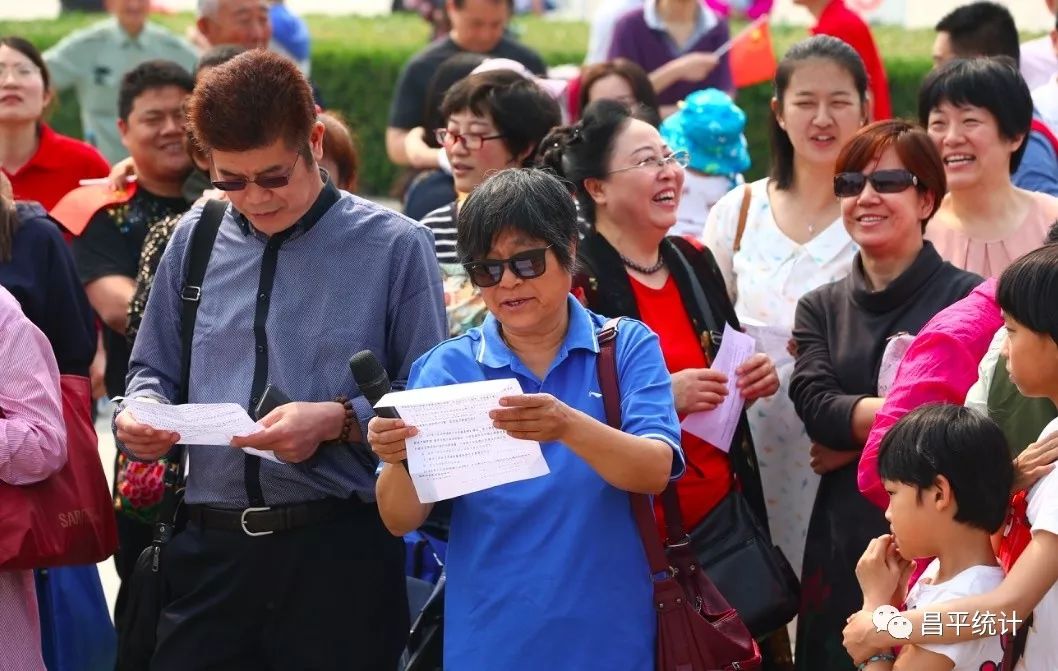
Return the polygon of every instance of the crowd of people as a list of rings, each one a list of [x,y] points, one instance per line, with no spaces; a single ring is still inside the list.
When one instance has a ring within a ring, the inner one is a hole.
[[[67,449],[59,376],[90,377],[94,399],[112,400],[117,574],[118,669],[569,669],[653,669],[658,628],[648,562],[627,494],[670,495],[682,520],[667,519],[659,496],[653,513],[662,537],[681,523],[693,539],[738,500],[800,584],[797,614],[754,634],[767,671],[878,671],[889,668],[1058,670],[1058,474],[1058,25],[1022,27],[1051,35],[1022,45],[1010,11],[988,0],[959,5],[936,25],[932,68],[921,83],[914,119],[894,119],[882,57],[865,22],[841,0],[800,0],[817,23],[779,59],[772,84],[768,176],[748,182],[745,119],[729,60],[730,12],[759,16],[766,6],[693,0],[606,0],[594,20],[586,63],[572,77],[559,75],[510,31],[511,0],[448,0],[423,15],[447,29],[408,61],[397,80],[385,135],[385,153],[404,169],[400,214],[356,194],[361,163],[356,134],[312,82],[308,28],[278,0],[199,0],[197,22],[181,37],[153,23],[144,0],[104,0],[110,16],[42,51],[18,34],[0,40],[0,488],[44,481],[62,466]],[[397,390],[514,378],[521,390],[487,412],[494,428],[539,443],[549,473],[438,502],[422,503],[408,468],[408,441],[420,430],[402,419],[377,416],[348,361],[369,349]],[[55,671],[48,647],[62,646],[62,632],[41,632],[33,571],[0,570],[0,671]],[[236,403],[261,426],[226,447],[183,443],[179,433],[138,421],[133,406],[141,403]],[[126,658],[142,555],[157,545],[163,596],[146,659]],[[423,607],[423,579],[433,601],[443,594],[443,642],[432,665],[416,665],[408,630]],[[600,335],[613,317],[621,414],[619,429],[610,421],[599,377]],[[56,94],[70,87],[79,99],[84,138],[62,136],[46,124]],[[686,430],[687,421],[721,411],[737,395],[741,404],[727,445]],[[732,329],[754,336],[757,350],[725,371],[713,367]],[[960,614],[1015,615],[1020,632],[952,625]],[[183,512],[162,541],[167,478],[179,472]],[[424,529],[444,578],[426,575],[414,536]],[[89,192],[107,196],[78,220],[62,205]],[[910,622],[909,638],[877,624],[883,606]],[[748,565],[732,571],[745,585],[757,579]],[[98,583],[95,566],[50,568],[80,572]]]

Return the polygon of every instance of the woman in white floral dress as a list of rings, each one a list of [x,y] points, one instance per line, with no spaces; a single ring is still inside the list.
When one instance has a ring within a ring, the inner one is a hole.
[[[703,237],[723,273],[740,321],[758,337],[758,347],[773,359],[780,376],[780,393],[758,401],[749,409],[749,420],[756,447],[772,537],[800,575],[806,533],[820,475],[841,465],[845,455],[812,445],[787,393],[794,360],[787,349],[798,299],[813,289],[847,275],[857,248],[842,225],[838,201],[833,194],[834,164],[844,143],[865,123],[868,116],[867,79],[861,58],[844,42],[820,35],[792,46],[776,71],[772,126],[772,165],[770,177],[731,191],[715,205],[708,218]],[[745,206],[744,229],[737,230]]]

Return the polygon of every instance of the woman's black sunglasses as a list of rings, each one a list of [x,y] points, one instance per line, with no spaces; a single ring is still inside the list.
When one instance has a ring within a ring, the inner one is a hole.
[[[887,194],[898,193],[919,184],[917,177],[906,169],[890,169],[886,170],[879,170],[869,174],[858,172],[846,172],[838,173],[834,178],[834,192],[837,197],[855,197],[861,193],[869,180],[875,192]]]
[[[485,288],[496,285],[501,281],[505,267],[509,267],[515,276],[522,279],[531,279],[541,276],[546,270],[546,252],[553,246],[549,245],[542,248],[527,250],[514,255],[507,259],[492,260],[491,258],[462,264],[471,282],[478,287]]]

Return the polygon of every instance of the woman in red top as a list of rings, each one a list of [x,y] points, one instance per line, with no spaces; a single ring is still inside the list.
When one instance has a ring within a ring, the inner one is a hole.
[[[589,105],[579,123],[554,130],[542,143],[538,162],[573,183],[581,212],[594,229],[580,243],[577,256],[582,271],[574,281],[589,309],[602,315],[638,318],[657,333],[671,377],[675,404],[680,420],[690,413],[714,410],[728,393],[726,375],[709,367],[725,324],[740,327],[712,253],[681,237],[666,237],[674,223],[684,178],[685,152],[672,153],[654,127],[638,118],[621,102],[603,99]],[[767,524],[756,459],[744,413],[730,446],[714,446],[684,431],[681,440],[688,467],[676,488],[686,530],[694,529],[737,483],[763,526]],[[747,402],[774,394],[779,387],[774,365],[768,355],[755,354],[738,369],[738,390]],[[655,511],[664,536],[663,516],[659,505]]]
[[[97,149],[83,142],[55,133],[41,118],[53,98],[48,70],[38,50],[26,40],[13,36],[0,37],[0,167],[12,183],[15,199],[39,201],[48,211],[68,192],[77,187],[81,179],[107,177],[110,167]]]

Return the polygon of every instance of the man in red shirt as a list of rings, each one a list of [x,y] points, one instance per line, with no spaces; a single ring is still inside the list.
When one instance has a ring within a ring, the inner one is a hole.
[[[793,0],[798,4],[806,8],[816,18],[817,24],[810,30],[813,35],[825,34],[837,37],[853,47],[863,61],[868,75],[872,108],[871,120],[883,120],[893,117],[886,73],[876,45],[869,28],[862,18],[846,6],[844,0]]]

